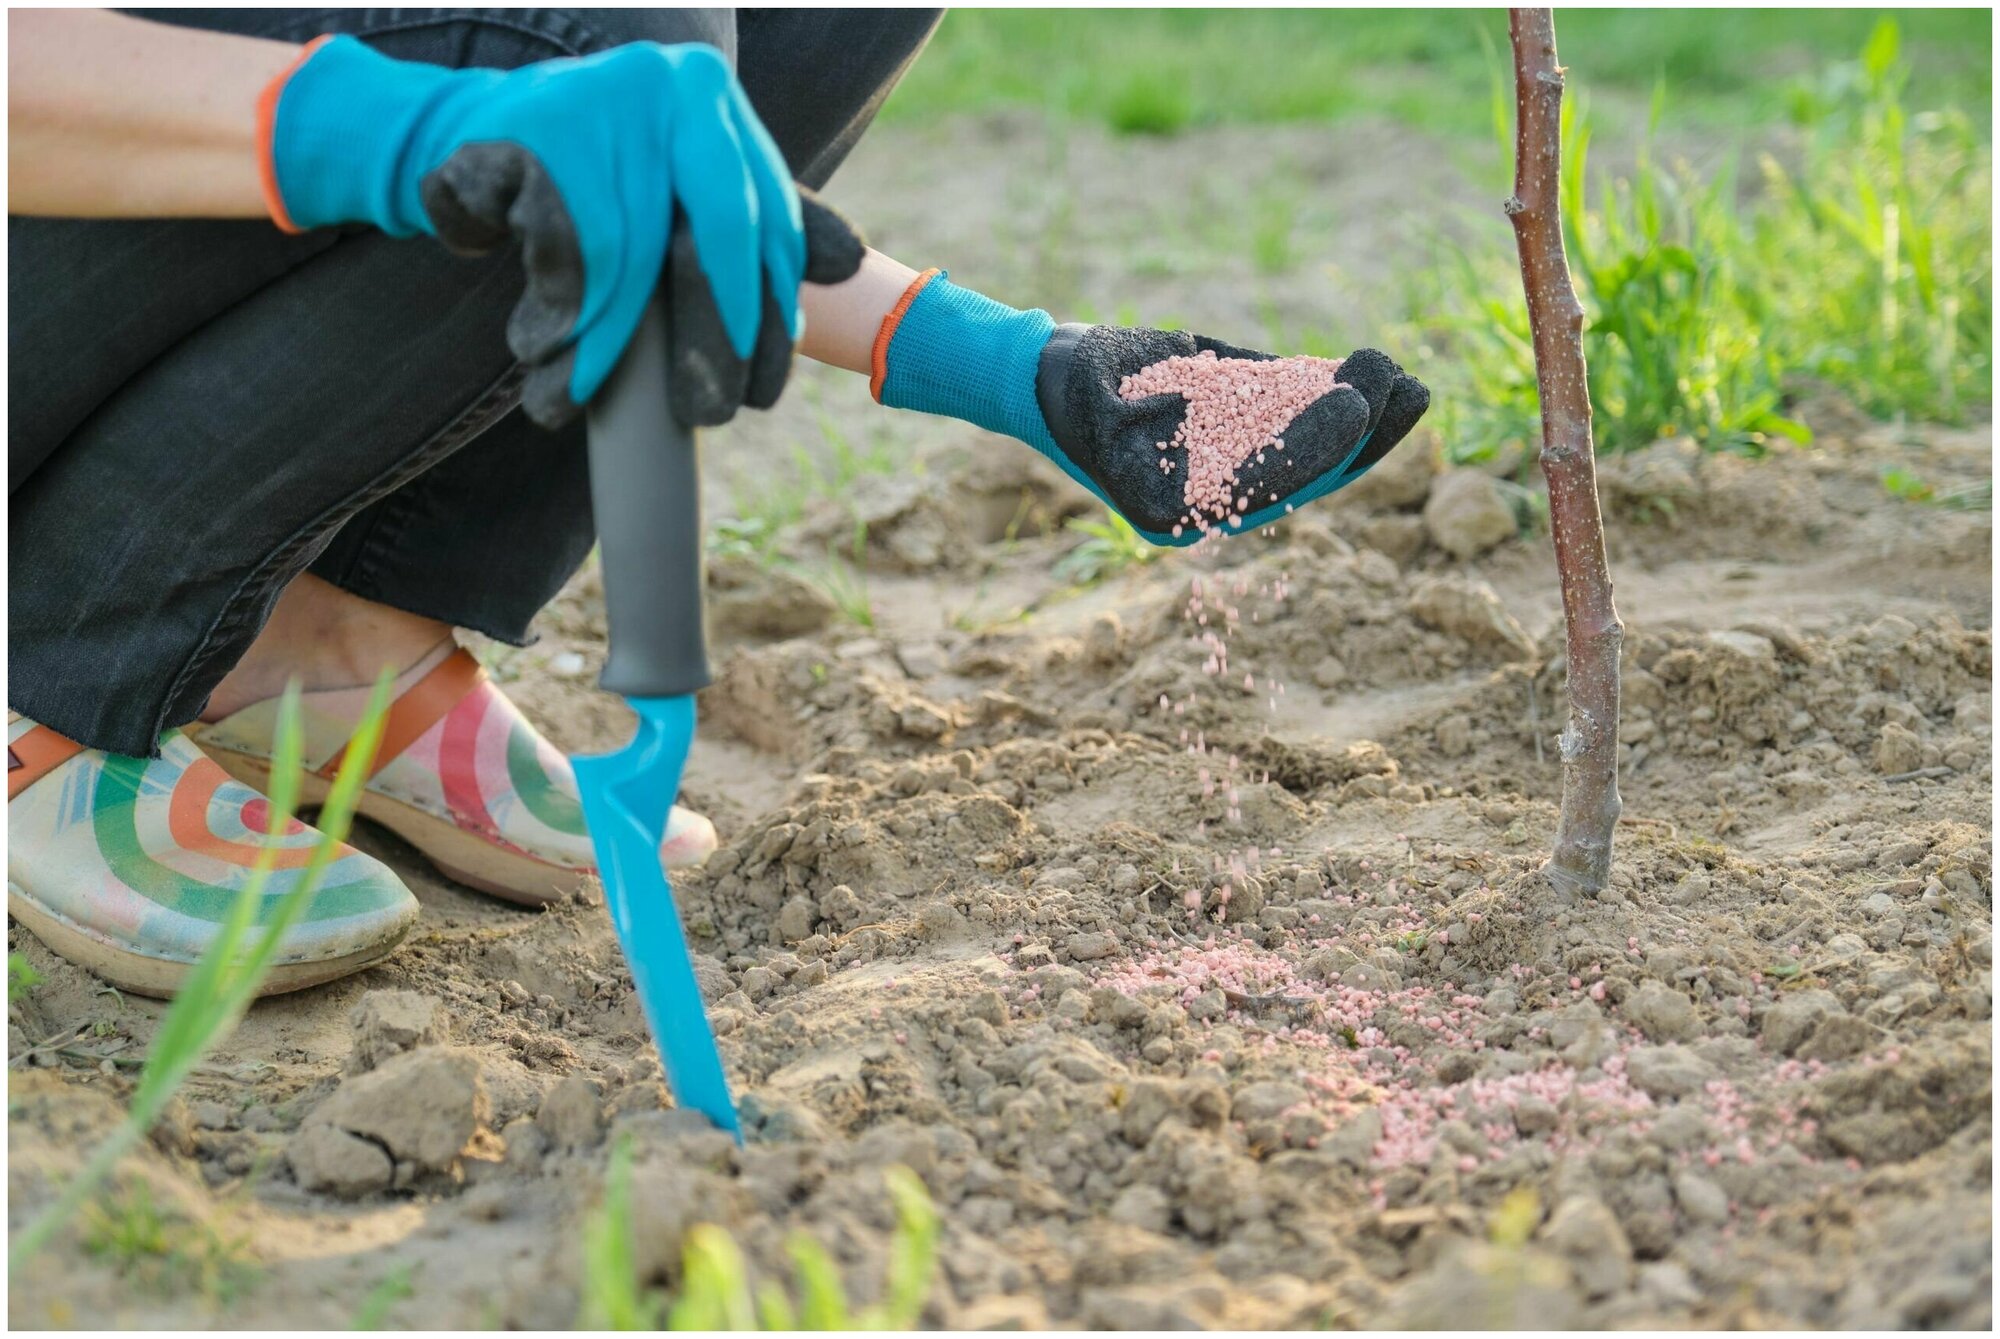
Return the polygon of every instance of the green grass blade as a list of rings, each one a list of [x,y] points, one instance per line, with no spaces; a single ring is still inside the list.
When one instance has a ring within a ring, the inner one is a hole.
[[[727,1232],[711,1224],[698,1224],[688,1231],[683,1249],[683,1292],[670,1312],[669,1327],[676,1330],[755,1330],[759,1326],[742,1253]]]
[[[799,1328],[796,1313],[782,1289],[772,1282],[766,1281],[759,1285],[757,1292],[758,1319],[760,1327],[765,1331],[791,1331]]]
[[[394,1305],[412,1295],[415,1264],[407,1261],[395,1266],[372,1288],[359,1307],[349,1328],[355,1331],[371,1331],[381,1329]]]
[[[582,1228],[584,1267],[577,1329],[633,1330],[654,1328],[654,1307],[642,1291],[636,1276],[630,1231],[631,1144],[629,1136],[622,1135],[613,1143],[607,1165],[602,1202]]]
[[[793,1262],[800,1302],[798,1319],[801,1329],[819,1331],[850,1329],[847,1301],[839,1275],[825,1249],[813,1238],[803,1233],[795,1233],[788,1241],[787,1248]]]
[[[897,1166],[886,1169],[885,1178],[896,1211],[898,1226],[891,1243],[883,1308],[885,1327],[898,1330],[914,1328],[930,1291],[935,1270],[939,1223],[937,1212],[921,1180],[908,1168]]]
[[[284,832],[292,820],[299,788],[303,742],[299,685],[294,679],[281,697],[276,728],[266,842],[243,886],[234,897],[217,938],[179,990],[161,1023],[130,1106],[135,1113],[153,1111],[198,1060],[203,1038],[216,1036],[227,1021],[224,1007],[226,983],[242,963],[242,945],[254,923],[279,852],[274,838]]]

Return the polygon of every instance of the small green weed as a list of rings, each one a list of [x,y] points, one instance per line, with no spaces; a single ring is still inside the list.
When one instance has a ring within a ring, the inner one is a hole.
[[[889,475],[903,468],[915,468],[915,462],[897,454],[884,438],[865,451],[855,446],[831,415],[815,400],[812,405],[817,425],[828,448],[828,461],[825,469],[800,450],[793,453],[801,477],[814,495],[829,497],[839,497],[858,479],[866,475]]]
[[[1106,117],[1113,131],[1123,134],[1171,135],[1186,129],[1193,119],[1194,109],[1183,81],[1164,71],[1141,69],[1130,71],[1116,89],[1106,110]]]
[[[816,422],[827,447],[824,463],[801,445],[793,448],[794,477],[784,481],[760,476],[756,484],[733,494],[731,515],[720,519],[709,527],[706,543],[710,556],[743,557],[767,566],[782,560],[781,544],[787,531],[804,519],[808,506],[820,499],[843,499],[855,481],[867,475],[885,475],[918,466],[897,455],[885,439],[864,450],[856,446],[814,398],[811,402]]]
[[[1252,227],[1251,256],[1256,273],[1267,276],[1281,275],[1295,268],[1298,258],[1293,238],[1298,212],[1297,200],[1288,194],[1268,192],[1258,202]]]
[[[56,1201],[16,1234],[9,1252],[10,1269],[20,1269],[61,1225],[75,1215],[126,1153],[138,1144],[202,1058],[239,1021],[274,962],[281,943],[310,904],[347,834],[386,720],[394,674],[383,671],[316,822],[320,836],[295,887],[256,925],[279,847],[268,844],[232,902],[217,937],[176,995],[161,1021],[131,1097],[125,1122],[98,1147]],[[270,833],[284,832],[295,810],[302,771],[303,738],[298,683],[291,683],[280,703],[269,795]]]
[[[136,1178],[123,1194],[86,1207],[82,1242],[89,1253],[123,1268],[145,1259],[167,1256],[171,1245],[168,1216],[154,1203],[148,1183]]]
[[[849,548],[851,560],[840,556],[829,543],[823,566],[816,569],[800,569],[799,574],[831,600],[845,619],[869,630],[875,628],[875,616],[870,597],[864,562],[867,538],[867,525],[858,521]]]
[[[1892,496],[1904,501],[1921,503],[1932,501],[1936,494],[1932,486],[1914,473],[1897,468],[1887,468],[1880,475],[1884,490]]]
[[[134,1177],[122,1191],[87,1205],[82,1216],[82,1243],[87,1253],[112,1266],[122,1277],[159,1292],[177,1292],[191,1287],[215,1305],[226,1305],[253,1282],[257,1274],[246,1235],[224,1235],[209,1223],[196,1221],[156,1203],[146,1180]]]
[[[1895,467],[1883,469],[1880,479],[1885,492],[1901,501],[1930,505],[1953,510],[1986,510],[1991,508],[1992,484],[1991,479],[1981,480],[1966,486],[1940,493],[1934,486],[1913,472]]]
[[[406,1261],[392,1267],[372,1288],[357,1310],[349,1328],[356,1331],[371,1331],[383,1328],[391,1309],[399,1302],[414,1294],[415,1263]]]
[[[665,1298],[645,1290],[637,1276],[630,1233],[631,1150],[629,1137],[621,1136],[610,1153],[602,1203],[583,1228],[584,1269],[582,1307],[576,1328],[587,1330],[648,1330],[660,1328]]]
[[[44,979],[23,954],[10,952],[8,956],[8,998],[10,1004],[24,1000]]]
[[[1148,543],[1121,516],[1107,508],[1099,521],[1073,517],[1066,524],[1067,529],[1085,536],[1084,540],[1057,561],[1053,570],[1060,579],[1078,586],[1090,586],[1127,569],[1156,561],[1162,550]]]
[[[937,1213],[920,1179],[904,1167],[891,1167],[884,1176],[898,1222],[890,1241],[883,1299],[854,1312],[831,1257],[815,1239],[799,1232],[786,1245],[795,1270],[791,1294],[769,1279],[752,1286],[742,1253],[727,1231],[708,1223],[692,1227],[684,1238],[681,1288],[672,1298],[643,1286],[637,1278],[630,1235],[631,1153],[629,1138],[620,1138],[611,1151],[603,1201],[585,1226],[583,1295],[579,1329],[758,1330],[907,1330],[915,1327],[934,1280],[939,1230]]]
[[[712,558],[744,558],[764,566],[778,561],[778,547],[782,522],[777,514],[765,515],[752,514],[721,518],[708,529],[705,542],[707,554]]]

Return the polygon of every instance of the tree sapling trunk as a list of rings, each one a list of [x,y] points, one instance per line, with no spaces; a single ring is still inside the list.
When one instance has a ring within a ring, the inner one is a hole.
[[[1596,895],[1608,882],[1614,832],[1623,806],[1616,786],[1622,626],[1615,609],[1595,480],[1591,411],[1581,337],[1583,312],[1567,267],[1559,195],[1563,71],[1558,63],[1552,10],[1519,8],[1508,11],[1516,80],[1516,172],[1514,194],[1504,203],[1515,233],[1533,339],[1543,431],[1540,460],[1549,491],[1551,527],[1566,624],[1568,720],[1558,740],[1563,772],[1559,826],[1547,877],[1563,891]]]

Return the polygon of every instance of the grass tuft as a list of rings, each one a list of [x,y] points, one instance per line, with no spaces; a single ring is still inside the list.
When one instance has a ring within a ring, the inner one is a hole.
[[[416,1266],[414,1262],[404,1261],[390,1268],[368,1293],[357,1310],[349,1328],[356,1331],[371,1331],[383,1328],[393,1306],[414,1294],[414,1277]]]
[[[1129,72],[1112,96],[1104,112],[1107,122],[1114,131],[1124,134],[1171,135],[1184,130],[1193,121],[1194,109],[1185,81],[1165,71],[1140,69]]]
[[[1586,319],[1584,338],[1597,443],[1602,451],[1632,450],[1660,438],[1686,434],[1710,449],[1755,453],[1777,436],[1807,444],[1811,432],[1787,416],[1787,385],[1801,376],[1828,382],[1878,414],[1956,420],[1991,396],[1990,152],[1958,112],[1910,114],[1903,103],[1910,72],[1900,59],[1894,20],[1883,19],[1859,57],[1800,94],[1796,115],[1812,134],[1803,164],[1789,172],[1765,158],[1763,194],[1745,199],[1730,160],[1707,172],[1659,162],[1648,140],[1629,175],[1591,174],[1591,123],[1579,100],[1565,104],[1562,194],[1566,246]],[[1421,365],[1435,373],[1439,426],[1455,459],[1481,459],[1539,414],[1529,328],[1505,225],[1487,219],[1476,244],[1441,243],[1439,264],[1417,274],[1407,294]],[[1656,129],[1666,108],[1663,89],[1656,89],[1651,121]]]
[[[732,515],[717,520],[707,531],[707,552],[714,557],[742,557],[768,567],[785,564],[783,543],[789,531],[803,520],[811,504],[822,499],[845,501],[855,483],[862,478],[917,470],[921,466],[894,451],[886,438],[865,449],[857,446],[818,401],[809,398],[818,428],[827,448],[823,462],[802,446],[793,446],[794,475],[790,479],[760,476],[755,486],[740,490],[732,496]]]
[[[1074,517],[1066,523],[1066,528],[1087,538],[1056,561],[1053,571],[1058,578],[1078,586],[1091,586],[1131,567],[1148,564],[1158,559],[1162,550],[1148,543],[1116,512],[1106,508],[1100,521]]]
[[[154,1201],[149,1182],[136,1176],[118,1193],[86,1206],[82,1218],[82,1243],[87,1253],[113,1267],[123,1278],[139,1286],[165,1293],[191,1287],[215,1305],[227,1305],[258,1277],[247,1236],[221,1234],[210,1223],[195,1221]]]
[[[871,631],[875,626],[875,616],[869,591],[865,562],[868,530],[866,523],[857,520],[849,546],[849,558],[843,558],[829,542],[823,566],[815,568],[799,568],[799,575],[830,599],[844,619]]]
[[[23,954],[10,952],[8,956],[8,998],[10,1005],[26,998],[43,980],[41,975]]]

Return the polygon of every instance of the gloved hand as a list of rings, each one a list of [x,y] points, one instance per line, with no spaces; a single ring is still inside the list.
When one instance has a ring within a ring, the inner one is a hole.
[[[1429,391],[1381,352],[1364,348],[1343,360],[1286,360],[1185,333],[1056,324],[1041,310],[1021,312],[950,283],[941,271],[921,275],[884,323],[884,338],[877,338],[873,388],[881,404],[946,414],[1019,439],[1040,450],[1156,545],[1190,545],[1208,532],[1246,533],[1359,478],[1403,439],[1429,406]]]
[[[526,367],[522,404],[538,422],[555,427],[573,416],[613,369],[657,285],[669,300],[673,409],[691,427],[723,423],[743,404],[768,408],[783,388],[802,325],[796,296],[800,282],[838,283],[858,269],[865,248],[844,221],[795,188],[782,158],[719,51],[704,45],[632,44],[583,58],[549,60],[513,70],[455,69],[390,59],[351,37],[320,38],[264,93],[259,109],[266,200],[275,222],[291,231],[358,221],[397,236],[431,234],[455,251],[477,255],[519,238],[528,285],[507,326],[508,345]]]

